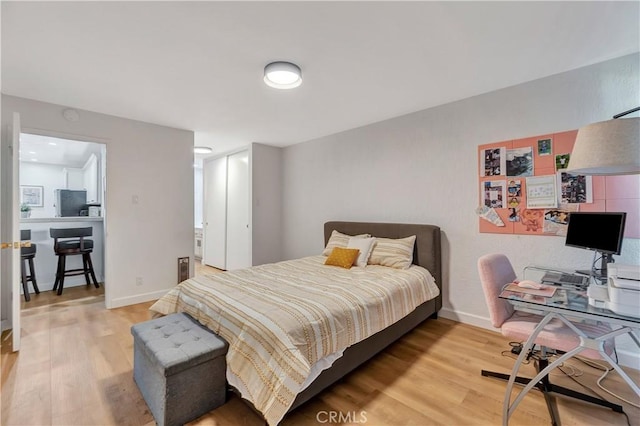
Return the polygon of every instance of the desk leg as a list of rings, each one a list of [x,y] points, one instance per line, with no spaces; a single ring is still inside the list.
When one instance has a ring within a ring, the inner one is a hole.
[[[558,315],[559,319],[576,333],[580,338],[579,347],[583,349],[593,349],[598,351],[603,359],[605,359],[625,381],[638,396],[640,396],[640,389],[616,362],[606,352],[604,346],[605,341],[611,338],[625,334],[629,334],[637,345],[640,347],[640,343],[635,335],[634,331],[632,328],[625,326],[600,336],[596,337],[588,337],[583,331],[579,329],[570,321],[562,315]]]
[[[507,426],[509,418],[519,403],[521,399],[539,380],[533,380],[521,391],[513,405],[511,405],[511,396],[516,377],[521,366],[530,350],[533,346],[536,338],[544,328],[556,315],[556,314],[550,311],[542,320],[533,331],[523,346],[514,366],[507,385],[503,406],[503,425]]]
[[[639,348],[640,348],[640,341],[636,335],[636,332],[632,329],[630,329],[629,333],[631,337]]]
[[[601,355],[615,370],[625,381],[640,398],[640,389],[620,366],[603,350],[599,352]],[[601,337],[605,339],[616,336],[624,334],[630,334],[635,342],[640,348],[640,343],[635,336],[632,329],[628,327],[624,327]]]
[[[604,348],[605,341],[610,338],[629,333],[640,348],[640,342],[634,334],[633,330],[628,327],[624,327],[594,338],[588,336],[562,315],[550,311],[536,327],[524,346],[514,367],[508,383],[503,406],[503,425],[508,426],[508,421],[510,416],[529,391],[545,376],[554,369],[570,358],[587,349],[593,349],[598,350],[601,355],[620,375],[634,391],[640,397],[640,389],[612,358],[607,354]],[[558,358],[541,371],[521,390],[511,405],[511,396],[516,376],[526,355],[533,345],[534,340],[542,330],[553,318],[558,318],[576,333],[580,338],[580,342],[578,346]]]
[[[519,393],[511,406],[512,407],[508,407],[508,413],[509,417],[529,391],[545,376],[551,372],[554,369],[570,358],[574,356],[580,352],[587,349],[579,346],[564,354],[551,363],[545,368],[538,373]],[[503,424],[507,424],[503,419]],[[510,398],[510,395],[507,396]]]

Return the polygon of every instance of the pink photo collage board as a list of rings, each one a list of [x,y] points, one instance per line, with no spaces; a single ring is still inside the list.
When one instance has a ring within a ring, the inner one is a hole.
[[[625,238],[640,238],[640,175],[606,176],[582,176],[564,172],[576,138],[577,130],[486,144],[478,146],[479,206],[486,211],[498,213],[491,221],[479,216],[479,232],[486,233],[544,235],[566,235],[567,215],[572,211],[617,212],[627,212]]]

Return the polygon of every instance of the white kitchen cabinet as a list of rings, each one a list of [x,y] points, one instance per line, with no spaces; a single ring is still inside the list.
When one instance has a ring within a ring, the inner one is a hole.
[[[87,203],[100,203],[98,186],[99,180],[99,169],[98,160],[95,154],[91,154],[89,158],[85,164],[83,168],[83,181],[84,187],[87,192]]]
[[[83,169],[79,168],[65,167],[63,170],[63,176],[65,187],[66,189],[75,190],[81,190],[85,189],[84,182],[84,173]]]

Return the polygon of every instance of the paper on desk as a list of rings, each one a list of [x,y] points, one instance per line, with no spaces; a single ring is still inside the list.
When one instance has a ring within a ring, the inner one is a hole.
[[[520,287],[515,283],[510,283],[503,289],[509,291],[538,296],[547,297],[552,297],[558,287],[552,286],[543,285],[543,287],[539,289],[533,289]]]

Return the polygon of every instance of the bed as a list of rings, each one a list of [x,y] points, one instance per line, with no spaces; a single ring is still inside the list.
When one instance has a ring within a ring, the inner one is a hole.
[[[419,266],[401,270],[377,265],[348,270],[332,266],[324,266],[324,256],[314,256],[187,280],[171,291],[150,308],[153,313],[163,315],[178,311],[186,312],[231,344],[227,358],[227,378],[230,385],[261,414],[270,425],[277,424],[284,416],[366,361],[429,317],[435,317],[442,304],[442,284],[440,230],[437,226],[426,225],[349,222],[327,222],[324,227],[326,245],[333,231],[349,235],[369,234],[377,238],[399,239],[415,235],[412,263]]]

